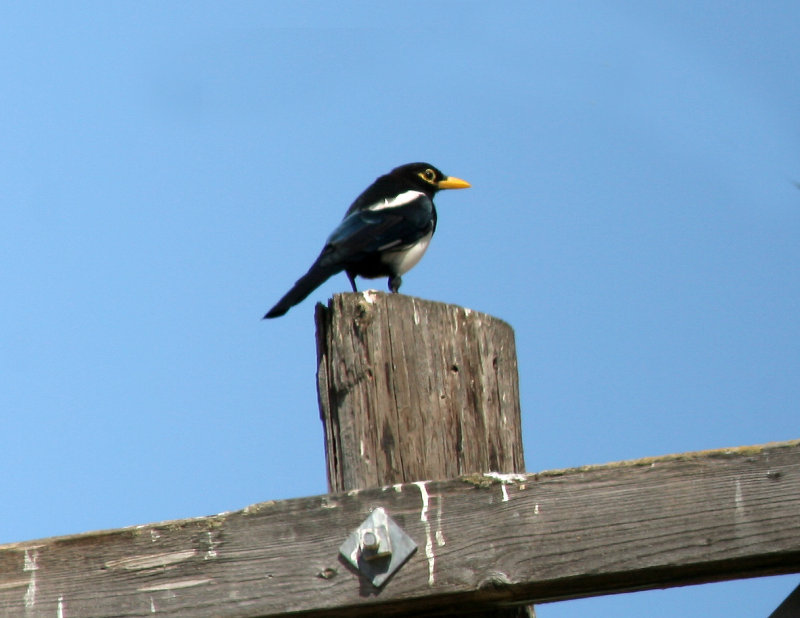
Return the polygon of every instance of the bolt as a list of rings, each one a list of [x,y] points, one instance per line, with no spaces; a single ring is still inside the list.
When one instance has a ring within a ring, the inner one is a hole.
[[[380,544],[378,536],[374,530],[366,530],[362,533],[361,544],[362,550],[371,551],[375,551],[379,548]]]

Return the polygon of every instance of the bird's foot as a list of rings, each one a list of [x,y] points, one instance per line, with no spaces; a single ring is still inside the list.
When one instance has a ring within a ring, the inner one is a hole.
[[[350,282],[353,292],[358,292],[358,291],[355,280],[355,274],[351,274],[350,272],[346,272],[346,274]]]
[[[388,281],[389,290],[393,293],[398,293],[400,287],[402,283],[402,279],[400,275],[396,275],[389,278]]]

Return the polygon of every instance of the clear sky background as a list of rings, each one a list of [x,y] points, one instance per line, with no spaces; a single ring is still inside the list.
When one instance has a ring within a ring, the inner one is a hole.
[[[216,513],[257,502],[326,493],[323,442],[315,391],[314,304],[349,288],[345,275],[336,276],[283,318],[265,323],[260,317],[308,267],[354,197],[379,175],[400,164],[422,159],[472,183],[472,189],[438,195],[439,227],[427,256],[406,277],[402,292],[493,314],[513,324],[517,336],[527,468],[531,471],[800,437],[800,68],[800,5],[797,1],[719,2],[164,2],[4,3],[0,9],[0,290],[0,496],[0,543]],[[799,582],[799,575],[542,605],[539,618],[588,616],[767,616]]]

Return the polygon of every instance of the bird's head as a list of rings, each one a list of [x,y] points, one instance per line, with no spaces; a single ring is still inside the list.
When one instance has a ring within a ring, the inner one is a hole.
[[[394,169],[390,174],[401,178],[413,186],[418,188],[422,191],[431,195],[437,191],[443,189],[458,189],[467,188],[471,186],[467,181],[454,177],[448,177],[431,164],[420,162],[418,163],[412,163],[400,166]]]

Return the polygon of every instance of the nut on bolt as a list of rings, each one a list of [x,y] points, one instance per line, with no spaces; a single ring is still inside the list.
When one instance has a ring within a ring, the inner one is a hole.
[[[369,519],[358,528],[359,536],[358,550],[360,555],[364,560],[373,561],[391,556],[392,551],[392,547],[388,523],[388,517],[384,509],[380,508],[374,510]]]
[[[370,514],[347,538],[339,550],[341,555],[376,587],[382,586],[403,564],[413,554],[417,547],[413,540],[391,519],[382,507],[376,507]]]
[[[378,535],[374,529],[366,529],[361,531],[361,538],[360,547],[362,552],[376,552],[380,546],[380,541]]]

